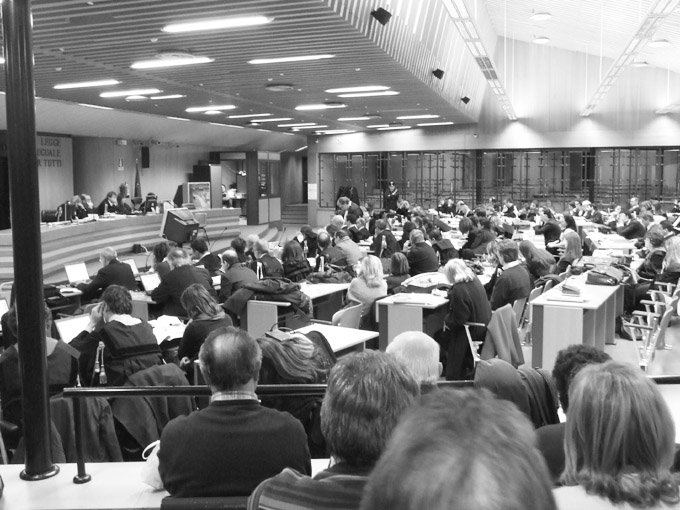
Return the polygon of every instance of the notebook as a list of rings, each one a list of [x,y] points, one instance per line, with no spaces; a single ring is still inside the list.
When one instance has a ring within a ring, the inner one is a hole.
[[[138,268],[134,259],[125,259],[120,261],[121,262],[128,264],[131,268],[134,276],[135,276],[135,278],[139,276],[139,272]]]
[[[87,268],[84,262],[73,264],[67,264],[63,266],[66,272],[69,283],[72,284],[90,280],[90,277],[88,273]]]
[[[146,293],[149,294],[160,284],[160,276],[156,273],[150,273],[146,274],[141,274],[140,276],[141,282],[143,286]]]
[[[84,330],[86,329],[90,319],[89,314],[84,314],[80,315],[74,316],[55,320],[55,324],[62,341],[69,343]]]

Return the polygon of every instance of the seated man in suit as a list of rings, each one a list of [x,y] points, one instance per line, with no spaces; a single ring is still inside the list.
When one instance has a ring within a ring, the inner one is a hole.
[[[206,269],[192,266],[189,256],[185,250],[181,248],[174,248],[167,257],[172,270],[161,278],[160,284],[151,292],[151,299],[156,302],[164,305],[162,314],[166,315],[181,316],[186,316],[186,312],[181,303],[181,295],[190,285],[197,283],[202,285],[216,298],[216,294],[212,284],[212,278]]]
[[[222,267],[222,261],[219,256],[210,252],[206,240],[201,238],[197,238],[192,241],[190,245],[192,251],[192,255],[194,259],[193,265],[197,267],[203,267],[209,272],[211,276],[215,276]]]
[[[123,286],[129,290],[136,290],[137,284],[131,267],[127,264],[119,261],[115,249],[111,247],[103,248],[100,254],[100,262],[102,266],[90,283],[78,283],[76,287],[83,292],[84,299],[93,299],[99,297],[104,290],[110,285],[114,284]]]
[[[321,419],[321,429],[335,464],[312,478],[290,468],[261,484],[250,497],[248,508],[252,509],[283,510],[295,508],[359,508],[363,489],[373,465],[377,462],[388,439],[402,414],[414,403],[419,394],[418,383],[408,369],[397,360],[387,354],[371,350],[342,357],[331,370],[323,403]],[[311,505],[312,500],[318,504]]]
[[[646,233],[646,227],[636,219],[633,219],[631,211],[623,210],[619,213],[619,222],[622,226],[617,227],[617,233],[623,237],[630,240],[642,238]]]
[[[530,277],[527,269],[523,266],[519,260],[519,249],[516,242],[508,239],[502,239],[489,246],[489,254],[493,260],[491,261],[499,266],[501,272],[495,280],[491,294],[490,301],[492,311],[509,304],[513,304],[515,300],[528,297],[531,290]]]
[[[409,239],[411,246],[407,254],[407,258],[410,267],[409,274],[413,276],[423,273],[438,271],[440,265],[435,251],[430,245],[425,242],[423,232],[419,229],[413,229],[410,234]]]
[[[343,267],[348,265],[343,252],[336,247],[332,245],[332,239],[328,232],[322,231],[317,234],[318,253],[314,270],[317,271],[324,271],[327,264],[330,264]]]
[[[256,340],[244,331],[230,326],[212,331],[200,348],[199,359],[202,372],[212,393],[210,405],[189,415],[176,418],[167,424],[162,433],[159,454],[159,472],[165,488],[172,496],[193,497],[247,496],[264,480],[278,474],[287,467],[305,475],[311,474],[311,464],[305,431],[300,422],[289,414],[261,406],[255,393],[262,359],[261,350]]]
[[[284,274],[283,266],[281,262],[269,252],[269,242],[264,239],[260,239],[254,244],[253,249],[256,261],[252,266],[256,272],[259,278],[283,278]]]
[[[108,213],[113,214],[121,212],[118,203],[117,198],[117,194],[113,191],[108,192],[106,197],[99,205],[97,209],[97,213],[101,216]]]
[[[225,271],[221,278],[221,282],[219,296],[219,302],[225,302],[233,293],[242,288],[247,284],[257,281],[257,276],[255,272],[244,264],[240,262],[236,251],[232,249],[227,249],[222,255]]]

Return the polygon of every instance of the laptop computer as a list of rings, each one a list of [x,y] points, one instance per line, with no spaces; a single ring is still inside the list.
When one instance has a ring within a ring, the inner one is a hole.
[[[76,283],[90,280],[90,276],[88,273],[87,268],[84,262],[72,264],[65,264],[64,268],[66,272],[68,280],[71,285]]]
[[[150,273],[146,274],[140,274],[141,283],[146,293],[149,294],[160,284],[160,276],[156,273]]]
[[[134,259],[130,258],[131,259],[124,259],[120,261],[127,264],[131,267],[133,274],[136,278],[140,275],[139,270]]]
[[[90,318],[89,314],[84,314],[80,315],[74,316],[55,320],[55,324],[60,337],[62,341],[69,343],[84,330],[85,330],[89,322]]]

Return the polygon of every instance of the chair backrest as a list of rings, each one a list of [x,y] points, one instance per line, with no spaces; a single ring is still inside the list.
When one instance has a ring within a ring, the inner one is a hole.
[[[363,304],[358,304],[340,310],[334,314],[331,321],[333,326],[337,326],[357,329],[360,325],[362,313]]]
[[[515,312],[518,328],[522,324],[524,317],[524,313],[526,306],[527,298],[520,298],[514,301],[513,307],[513,311]]]
[[[550,281],[547,281],[543,288],[543,292],[547,292],[549,290],[554,286],[554,281],[552,280],[548,280]]]

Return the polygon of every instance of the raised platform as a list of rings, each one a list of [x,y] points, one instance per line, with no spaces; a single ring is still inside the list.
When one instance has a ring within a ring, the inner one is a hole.
[[[117,217],[84,223],[57,225],[47,224],[41,228],[42,241],[43,275],[46,279],[62,271],[64,263],[69,263],[97,259],[100,251],[105,247],[112,246],[121,254],[131,253],[133,244],[141,244],[149,248],[162,240],[160,233],[162,215]],[[211,209],[202,211],[207,214],[206,230],[210,239],[222,236],[232,238],[240,234],[238,209]],[[11,230],[0,231],[0,282],[14,280],[12,241]]]

